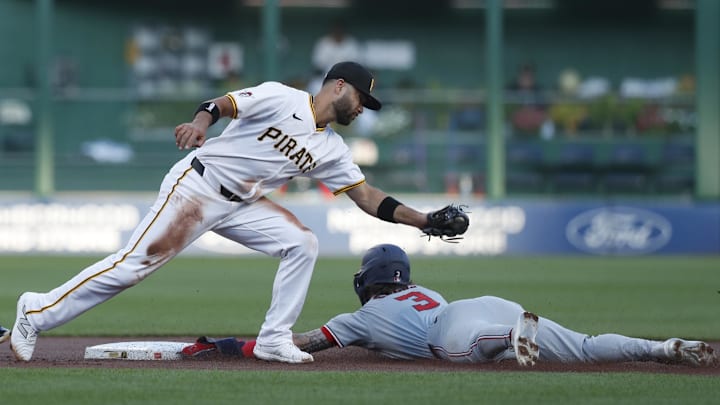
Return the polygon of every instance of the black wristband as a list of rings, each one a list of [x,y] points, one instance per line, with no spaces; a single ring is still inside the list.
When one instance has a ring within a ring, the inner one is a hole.
[[[383,201],[379,204],[377,212],[377,217],[382,220],[393,223],[398,223],[394,219],[394,212],[398,206],[403,205],[403,204],[388,195]]]
[[[220,110],[218,106],[213,102],[205,102],[201,104],[196,108],[195,115],[200,112],[203,111],[211,114],[212,118],[210,125],[212,125],[218,121],[220,117]]]

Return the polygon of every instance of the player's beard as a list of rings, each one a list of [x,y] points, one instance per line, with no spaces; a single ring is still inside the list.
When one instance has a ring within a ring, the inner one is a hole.
[[[355,118],[354,112],[355,112],[351,102],[347,95],[333,102],[333,107],[335,111],[336,121],[340,124],[346,126],[350,124]]]

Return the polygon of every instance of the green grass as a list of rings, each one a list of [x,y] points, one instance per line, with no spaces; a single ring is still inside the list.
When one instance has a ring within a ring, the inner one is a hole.
[[[424,404],[493,403],[546,404],[571,403],[598,404],[676,404],[681,403],[704,404],[716,403],[720,388],[716,378],[705,376],[651,375],[647,374],[555,373],[522,372],[502,373],[415,373],[362,372],[326,373],[289,371],[237,372],[142,369],[138,370],[122,369],[65,369],[61,371],[50,369],[12,369],[0,371],[3,403],[72,404],[207,404],[332,404],[378,404],[401,403]]]
[[[96,369],[53,369],[9,368],[0,363],[0,399],[9,403],[27,400],[30,391],[32,403],[82,404],[87,403],[218,403],[385,403],[403,401],[418,403],[691,403],[715,403],[720,393],[717,377],[615,373],[485,373],[277,372]],[[484,295],[497,295],[522,303],[526,308],[585,333],[615,332],[638,337],[663,338],[674,336],[720,341],[720,257],[568,258],[473,258],[414,259],[413,280],[442,292],[448,300]],[[141,283],[67,324],[43,335],[214,335],[253,335],[258,331],[269,303],[271,287],[277,261],[265,258],[199,258],[179,257]],[[0,324],[10,326],[14,319],[16,296],[24,290],[46,291],[61,284],[97,258],[0,256]],[[295,331],[316,328],[337,313],[355,310],[359,304],[351,285],[352,275],[358,267],[358,259],[319,259],[307,301]]]
[[[657,338],[672,336],[708,339],[720,339],[720,316],[720,257],[650,257],[617,259],[599,258],[467,258],[419,259],[413,260],[413,278],[416,282],[441,291],[448,300],[485,295],[496,295],[519,302],[527,309],[538,313],[576,330],[592,334],[611,331],[640,337]],[[223,334],[252,335],[257,333],[269,304],[272,283],[277,261],[262,257],[236,259],[180,257],[171,262],[141,283],[69,323],[47,333],[61,335],[170,335]],[[67,280],[97,258],[57,257],[18,257],[0,256],[0,324],[9,325],[14,321],[16,297],[23,291],[47,291]],[[305,307],[295,329],[299,331],[317,327],[336,314],[355,310],[360,305],[352,289],[352,275],[358,267],[358,260],[321,258],[315,271]]]

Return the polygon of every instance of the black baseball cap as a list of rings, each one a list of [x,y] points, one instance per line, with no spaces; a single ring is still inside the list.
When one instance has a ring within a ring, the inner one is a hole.
[[[325,80],[332,79],[342,79],[346,82],[349,83],[365,96],[365,100],[363,106],[372,110],[380,110],[382,106],[380,102],[370,94],[374,88],[375,82],[373,75],[364,67],[356,62],[347,61],[345,62],[340,62],[332,66],[326,75]]]

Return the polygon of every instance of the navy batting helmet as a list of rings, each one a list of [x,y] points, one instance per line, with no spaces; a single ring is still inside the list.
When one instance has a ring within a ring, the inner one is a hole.
[[[410,284],[410,264],[406,253],[400,247],[390,244],[380,244],[369,249],[363,257],[360,270],[355,274],[353,282],[355,291],[363,305],[372,297],[367,297],[366,290],[369,286],[379,285],[395,285],[406,286]]]

